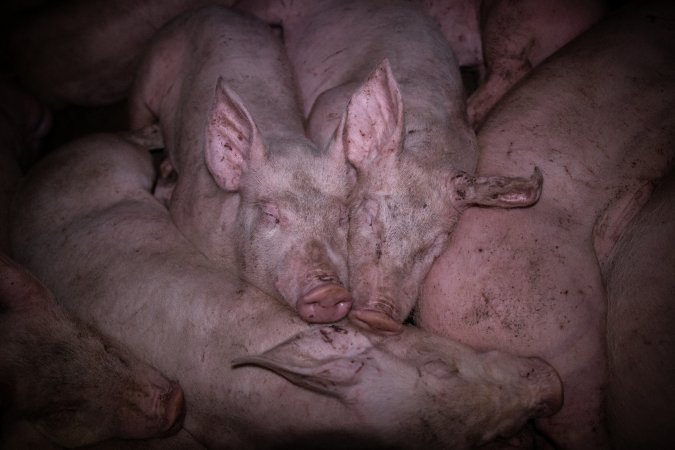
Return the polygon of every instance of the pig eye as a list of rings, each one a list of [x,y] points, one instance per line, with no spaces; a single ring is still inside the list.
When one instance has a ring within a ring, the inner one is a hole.
[[[280,223],[279,209],[277,205],[272,203],[264,203],[261,205],[261,209],[264,215],[264,218],[270,223],[276,225]]]

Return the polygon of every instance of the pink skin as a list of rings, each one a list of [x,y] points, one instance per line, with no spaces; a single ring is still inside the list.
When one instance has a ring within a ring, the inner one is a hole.
[[[481,27],[481,35],[484,63],[482,82],[474,93],[467,99],[467,109],[470,123],[475,129],[479,128],[492,108],[505,94],[534,68],[559,49],[585,31],[604,16],[607,10],[606,0],[481,0],[480,5]]]
[[[185,429],[206,447],[248,449],[279,447],[335,446],[336,439],[353,447],[453,448],[468,449],[519,429],[530,418],[553,413],[561,404],[561,385],[555,371],[541,361],[497,352],[476,353],[470,348],[408,326],[396,336],[384,336],[359,329],[348,322],[327,326],[308,325],[287,307],[208,261],[177,228],[167,210],[151,194],[154,170],[148,154],[116,136],[94,135],[76,141],[46,157],[26,179],[13,212],[13,252],[62,298],[66,306],[104,332],[119,339],[165,373],[180,380],[188,403]],[[282,373],[286,379],[257,365]]]
[[[496,348],[521,354],[539,355],[559,371],[565,390],[565,403],[558,414],[537,421],[537,427],[560,448],[608,448],[606,411],[608,378],[606,324],[610,327],[602,266],[627,221],[623,218],[647,182],[661,178],[672,166],[674,155],[672,139],[675,133],[670,111],[675,100],[675,67],[667,63],[675,57],[675,34],[669,24],[675,12],[667,5],[634,7],[605,20],[536,69],[490,116],[478,135],[481,148],[480,171],[511,170],[533,163],[541,168],[547,185],[534,208],[510,211],[471,209],[459,220],[451,246],[437,259],[423,286],[417,317],[420,326],[479,348]]]
[[[309,136],[320,148],[344,144],[347,158],[356,170],[356,186],[350,195],[349,254],[350,289],[355,300],[350,318],[362,326],[388,333],[401,331],[401,325],[415,305],[419,287],[434,259],[443,249],[461,212],[472,205],[511,207],[526,206],[536,202],[541,189],[541,176],[535,173],[531,179],[502,177],[472,178],[476,157],[475,135],[466,122],[460,73],[454,58],[436,25],[410,2],[348,1],[325,0],[320,2],[257,2],[241,4],[269,20],[278,20],[284,31],[284,41],[298,81]]]
[[[177,178],[171,191],[161,190],[158,196],[166,202],[179,229],[210,259],[266,292],[284,301],[309,322],[323,323],[341,320],[351,308],[352,298],[345,286],[347,278],[347,195],[352,181],[343,149],[336,146],[322,153],[305,137],[289,67],[279,41],[264,23],[224,8],[212,7],[181,16],[155,36],[143,61],[130,99],[131,125],[134,130],[159,122],[171,167],[175,170]],[[224,242],[239,242],[235,252]]]
[[[0,255],[0,382],[3,405],[9,405],[6,415],[10,422],[3,425],[11,429],[11,421],[27,421],[51,442],[68,447],[83,446],[115,437],[126,438],[144,438],[173,434],[181,428],[184,411],[183,391],[178,384],[167,379],[124,349],[66,314],[56,303],[53,296],[41,283],[24,269],[4,255]]]

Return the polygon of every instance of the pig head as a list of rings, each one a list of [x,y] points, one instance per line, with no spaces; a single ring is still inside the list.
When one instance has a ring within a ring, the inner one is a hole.
[[[395,423],[399,428],[397,440],[406,435],[404,448],[427,448],[442,443],[446,448],[461,449],[483,444],[501,436],[509,436],[522,427],[530,416],[548,416],[559,409],[562,399],[561,381],[553,369],[538,358],[520,358],[496,351],[477,353],[465,346],[407,327],[402,335],[384,337],[346,325],[338,324],[307,329],[262,354],[240,357],[233,360],[234,366],[255,365],[274,371],[298,386],[333,397],[352,405],[359,416],[367,417],[370,424],[385,429]],[[430,405],[446,405],[438,409]],[[405,422],[399,422],[401,417],[407,417]],[[382,442],[391,446],[395,442]],[[473,411],[468,417],[465,411]]]
[[[177,181],[169,202],[169,209],[178,228],[207,256],[266,292],[285,301],[306,320],[312,322],[333,322],[348,314],[352,300],[347,288],[347,213],[346,200],[350,182],[350,169],[341,150],[337,148],[321,153],[305,136],[289,68],[281,44],[265,24],[243,14],[218,7],[209,7],[177,18],[156,36],[141,66],[131,102],[132,128],[141,128],[159,120],[171,164],[177,173]]]
[[[177,383],[168,380],[154,369],[139,360],[127,350],[66,313],[56,302],[51,292],[23,268],[0,253],[0,399],[5,407],[5,434],[9,434],[17,421],[28,421],[51,441],[64,447],[79,447],[116,437],[125,438],[145,438],[172,434],[180,429],[184,412],[183,391]]]
[[[350,285],[354,303],[350,317],[363,326],[384,331],[398,331],[415,304],[419,286],[435,258],[443,249],[462,210],[472,205],[525,206],[537,201],[541,186],[541,176],[536,172],[530,180],[504,177],[473,178],[477,154],[475,134],[467,122],[461,78],[455,57],[436,25],[418,6],[406,1],[350,1],[324,0],[319,3],[304,1],[289,3],[252,2],[238,4],[268,19],[278,20],[284,30],[284,43],[297,78],[309,137],[321,148],[341,144],[350,163],[356,170],[356,185],[349,198],[349,263]]]
[[[415,130],[404,131],[404,106],[399,88],[386,59],[351,97],[342,121],[336,130],[333,140],[345,143],[347,158],[356,169],[357,183],[350,197],[349,260],[351,290],[357,301],[349,317],[362,325],[385,331],[399,331],[402,323],[413,308],[419,293],[419,287],[435,259],[444,249],[461,212],[472,206],[495,206],[504,208],[528,206],[537,201],[541,192],[542,176],[537,168],[531,178],[491,177],[477,177],[455,168],[448,153],[431,149],[406,149],[405,135],[413,134]]]

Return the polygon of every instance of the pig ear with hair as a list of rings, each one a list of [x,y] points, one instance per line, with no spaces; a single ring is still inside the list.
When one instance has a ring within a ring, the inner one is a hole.
[[[350,98],[346,110],[336,131],[336,141],[341,142],[348,160],[360,172],[367,170],[372,166],[373,162],[382,157],[394,157],[400,152],[403,142],[403,104],[399,88],[391,69],[389,61],[385,59],[377,67],[368,78]]]
[[[208,118],[208,123],[206,131],[206,141],[205,158],[208,169],[216,182],[224,191],[237,191],[240,185],[241,177],[249,170],[257,166],[264,160],[266,151],[262,137],[249,112],[238,95],[227,86],[221,76],[218,81],[215,93],[215,100]]]
[[[246,365],[259,366],[273,371],[299,386],[322,394],[340,398],[348,398],[348,388],[359,383],[364,366],[372,363],[369,354],[374,345],[360,332],[334,325],[311,328],[300,333],[271,349],[259,355],[244,356],[233,360],[231,364],[235,367]]]
[[[494,176],[488,177],[475,177],[463,172],[454,175],[448,179],[447,186],[451,196],[451,200],[458,209],[474,206],[489,206],[505,208],[512,208],[529,206],[537,202],[542,191],[543,179],[541,172],[536,166],[531,178]]]

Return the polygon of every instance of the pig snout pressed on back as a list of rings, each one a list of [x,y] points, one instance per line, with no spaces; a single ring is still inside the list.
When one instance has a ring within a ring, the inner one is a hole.
[[[187,403],[185,429],[208,448],[258,449],[263,448],[347,448],[466,449],[520,427],[528,418],[549,414],[560,406],[560,382],[551,367],[537,360],[495,352],[482,353],[408,326],[399,335],[383,335],[358,328],[347,321],[334,325],[308,325],[287,307],[209,261],[179,232],[167,210],[151,195],[153,171],[150,155],[115,136],[98,135],[86,137],[54,152],[36,166],[21,189],[13,214],[12,248],[19,259],[38,274],[57,294],[70,293],[64,300],[78,315],[125,343],[145,359],[182,383]],[[283,374],[288,380],[251,364],[262,365]]]
[[[5,255],[0,254],[0,400],[6,408],[2,433],[10,436],[14,421],[28,421],[50,441],[65,447],[83,446],[115,437],[128,438],[146,438],[174,433],[181,428],[184,409],[183,392],[178,384],[167,379],[124,349],[67,314],[58,306],[52,294],[34,277]]]
[[[130,101],[132,128],[142,128],[159,120],[171,164],[177,173],[177,180],[168,207],[177,226],[205,255],[271,295],[283,299],[308,322],[333,322],[348,314],[353,299],[347,290],[347,196],[350,185],[350,170],[341,148],[336,146],[323,154],[306,138],[289,67],[281,44],[267,25],[252,17],[220,7],[209,7],[177,18],[155,36],[142,63]],[[238,242],[234,252],[229,242]]]
[[[444,248],[461,211],[472,205],[514,207],[530,205],[538,199],[542,181],[538,171],[529,179],[501,177],[472,177],[477,158],[475,135],[467,123],[460,76],[454,57],[435,24],[417,8],[408,2],[352,1],[293,2],[294,14],[265,9],[261,14],[277,13],[284,32],[284,41],[298,81],[310,138],[321,147],[343,144],[349,162],[356,168],[357,183],[350,197],[349,256],[350,288],[355,301],[350,317],[364,326],[385,331],[398,331],[416,302],[420,285],[435,258]],[[265,6],[256,3],[248,6],[253,9]]]

